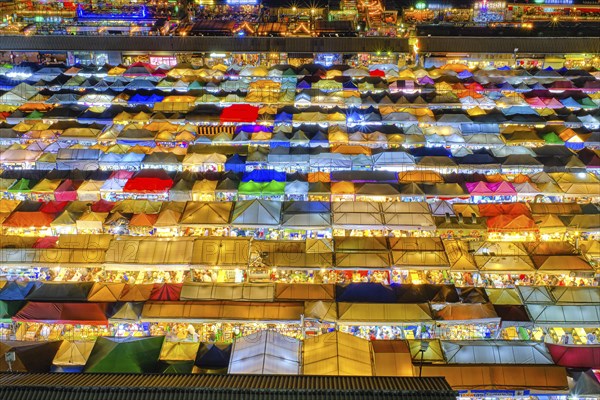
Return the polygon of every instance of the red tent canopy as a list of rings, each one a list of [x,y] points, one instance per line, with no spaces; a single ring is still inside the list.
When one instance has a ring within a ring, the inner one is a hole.
[[[109,212],[114,208],[115,204],[111,202],[101,199],[101,200],[94,202],[91,206],[91,211],[101,213],[105,212]]]
[[[150,295],[149,300],[174,301],[179,301],[182,288],[182,283],[175,284],[171,284],[167,283],[165,284],[155,284]]]
[[[545,343],[555,364],[565,367],[572,368],[591,368],[596,369],[600,368],[600,345],[560,345]]]
[[[69,203],[68,201],[50,201],[43,204],[38,211],[44,212],[45,213],[56,214],[61,212],[66,208]]]
[[[106,315],[106,304],[96,303],[55,303],[29,302],[17,313],[13,319],[20,322],[30,322],[51,323],[89,325],[107,325],[108,321]]]
[[[48,236],[37,239],[33,246],[31,247],[40,249],[43,248],[55,248],[57,244],[59,237],[57,236]]]
[[[246,104],[234,104],[230,106],[225,108],[224,108],[221,114],[220,119],[220,123],[229,122],[256,122],[258,115],[259,107],[253,106]]]
[[[531,213],[528,207],[525,203],[507,203],[499,204],[488,203],[484,204],[479,204],[480,215],[484,217],[494,217],[502,214],[511,215],[523,215],[530,216]]]
[[[127,181],[123,189],[124,192],[149,193],[159,193],[168,191],[173,185],[173,181],[156,178],[137,177],[131,179]]]
[[[495,232],[509,232],[532,231],[536,231],[537,227],[534,221],[526,215],[513,215],[501,214],[487,219],[487,223],[488,231]]]
[[[73,181],[67,178],[55,191],[54,196],[57,201],[77,201],[77,188],[81,185],[82,181]]]
[[[378,69],[374,69],[369,72],[369,75],[375,77],[385,77],[385,72],[382,70]]]
[[[49,227],[51,222],[54,220],[54,215],[46,213],[39,211],[31,212],[15,211],[3,222],[3,226],[10,227],[21,227],[19,228],[34,227],[38,228],[45,227]]]

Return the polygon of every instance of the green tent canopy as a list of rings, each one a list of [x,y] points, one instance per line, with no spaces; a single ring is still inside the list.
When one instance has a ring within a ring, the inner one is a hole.
[[[564,144],[563,140],[555,133],[553,132],[551,132],[544,135],[543,136],[544,141],[545,139],[546,144],[558,144],[556,145]]]
[[[8,189],[8,192],[15,193],[29,193],[31,190],[31,181],[27,179],[23,178],[22,178],[14,184]]]
[[[159,372],[166,374],[191,374],[194,366],[194,361],[160,361],[159,366]]]
[[[12,317],[21,309],[24,304],[24,301],[0,301],[0,323],[8,323],[12,322]]]
[[[113,338],[99,337],[97,340],[84,368],[84,372],[99,373],[149,373],[156,372],[159,368],[159,358],[164,339],[164,335],[157,337],[133,338]]]

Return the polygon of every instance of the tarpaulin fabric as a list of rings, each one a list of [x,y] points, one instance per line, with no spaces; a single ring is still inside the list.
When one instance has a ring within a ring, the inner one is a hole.
[[[183,284],[180,283],[176,284],[166,283],[164,284],[155,284],[150,295],[149,300],[162,301],[179,301]]]
[[[95,345],[85,366],[84,372],[89,373],[149,373],[156,372],[158,368],[158,362],[164,339],[164,335],[158,337],[136,338],[111,338],[99,337],[96,341]]]
[[[349,302],[358,303],[362,302],[367,303],[396,303],[396,294],[392,287],[377,283],[353,283],[346,285],[336,285],[336,301],[341,302]]]
[[[596,369],[600,368],[600,345],[562,345],[546,343],[546,345],[555,364],[569,368],[577,368]]]
[[[26,298],[27,300],[34,301],[70,301],[74,302],[79,301],[87,301],[88,295],[94,283],[92,282],[78,282],[74,283],[68,282],[43,282],[31,293]]]
[[[23,282],[11,281],[6,284],[0,291],[0,300],[5,301],[12,301],[25,300],[26,296],[40,284],[39,282]]]
[[[9,367],[5,359],[6,352],[14,352],[17,360],[11,364],[12,372],[46,373],[51,371],[52,362],[63,341],[38,342],[22,341],[2,341],[0,344],[0,371],[8,371]]]
[[[52,303],[28,302],[25,307],[18,312],[13,319],[19,322],[33,322],[80,325],[107,325],[108,321],[105,313],[106,305],[98,303]]]
[[[201,343],[197,353],[194,365],[200,368],[201,373],[226,373],[228,368],[232,349],[232,345],[225,343]]]
[[[234,104],[230,106],[223,109],[220,118],[220,123],[231,122],[255,122],[258,117],[259,107],[253,106],[246,104]]]
[[[49,227],[51,223],[54,219],[54,215],[46,213],[40,211],[30,212],[15,211],[4,220],[3,225],[4,227],[25,228],[40,228]]]
[[[123,188],[123,192],[144,193],[160,193],[167,192],[173,185],[173,181],[169,179],[164,179],[149,177],[135,177],[128,180]]]

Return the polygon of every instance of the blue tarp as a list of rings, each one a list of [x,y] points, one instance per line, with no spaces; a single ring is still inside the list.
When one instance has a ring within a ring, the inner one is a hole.
[[[416,157],[435,156],[452,157],[451,152],[447,149],[443,147],[420,147],[416,148],[409,149],[410,154]]]
[[[26,296],[30,294],[41,282],[17,282],[11,281],[4,286],[0,291],[0,300],[10,301],[11,300],[25,300]]]
[[[336,285],[336,302],[343,302],[368,303],[395,303],[397,297],[394,289],[390,286],[383,285],[378,283],[352,283],[347,285]]]
[[[258,170],[254,170],[244,174],[242,178],[242,182],[247,182],[251,181],[258,182],[269,182],[273,181],[284,182],[286,181],[286,176],[285,172],[281,172],[273,170]]]
[[[283,112],[281,112],[275,116],[274,121],[276,123],[292,123],[293,119],[293,115],[289,113]]]
[[[245,170],[245,156],[244,158],[237,154],[235,154],[229,158],[226,162],[225,164],[225,168],[227,171],[240,172],[244,172]]]

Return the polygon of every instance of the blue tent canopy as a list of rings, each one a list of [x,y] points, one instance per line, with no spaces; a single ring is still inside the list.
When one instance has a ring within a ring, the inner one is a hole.
[[[229,158],[226,162],[225,165],[225,169],[229,171],[238,172],[244,172],[245,170],[245,157],[243,157],[237,154],[235,154]]]
[[[447,149],[443,147],[420,147],[416,148],[409,149],[410,154],[416,157],[435,156],[452,157],[451,152]]]
[[[0,291],[0,300],[8,301],[15,300],[25,300],[26,296],[30,294],[35,288],[41,284],[41,282],[21,282],[11,281],[4,286]]]
[[[353,283],[346,285],[336,285],[336,302],[375,303],[396,303],[396,294],[393,288],[389,286],[376,283]]]
[[[244,174],[242,178],[242,182],[247,182],[251,181],[258,182],[269,182],[273,181],[284,182],[286,181],[286,176],[285,172],[281,172],[273,170],[256,170],[256,169],[252,171]]]
[[[293,119],[293,115],[289,113],[285,112],[281,112],[275,116],[274,122],[277,123],[292,123]]]

